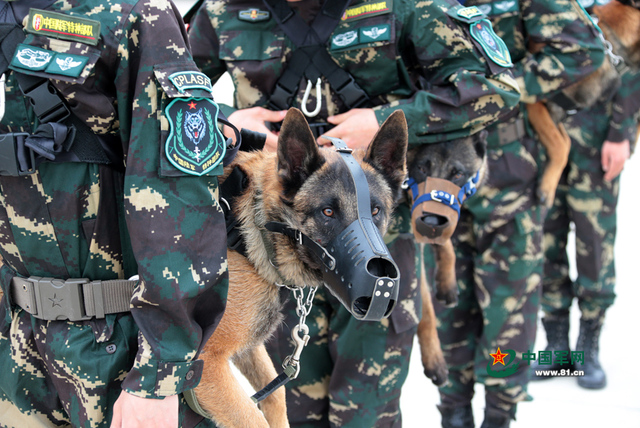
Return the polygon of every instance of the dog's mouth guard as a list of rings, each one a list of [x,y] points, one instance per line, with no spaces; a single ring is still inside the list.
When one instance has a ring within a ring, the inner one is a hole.
[[[460,208],[465,200],[475,194],[479,177],[479,171],[465,183],[462,188],[445,179],[429,177],[424,181],[419,183],[414,178],[409,178],[406,185],[413,200],[412,211],[412,224],[416,241],[420,243],[428,243],[441,245],[453,236],[460,214]]]
[[[339,139],[322,136],[331,141],[349,169],[356,191],[358,218],[327,245],[323,246],[302,233],[278,222],[269,222],[265,226],[268,230],[285,234],[295,239],[319,258],[323,265],[322,274],[325,285],[329,290],[350,312],[357,320],[378,321],[389,316],[398,300],[400,272],[389,252],[379,231],[372,219],[369,188],[364,172],[344,142]]]

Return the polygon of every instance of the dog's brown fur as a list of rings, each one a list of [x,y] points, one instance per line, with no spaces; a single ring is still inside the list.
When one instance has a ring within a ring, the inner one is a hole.
[[[331,208],[349,224],[357,217],[357,204],[352,183],[340,179],[347,170],[338,153],[329,149],[319,149],[303,116],[297,109],[291,109],[284,120],[279,137],[278,153],[254,152],[240,152],[233,164],[225,169],[224,181],[233,167],[239,166],[247,176],[248,184],[245,191],[234,199],[233,210],[240,224],[240,230],[245,240],[248,259],[234,251],[229,250],[229,289],[226,309],[221,322],[208,342],[201,356],[205,363],[204,373],[196,392],[199,403],[220,427],[288,427],[284,389],[280,388],[260,404],[260,410],[243,390],[232,374],[228,361],[233,361],[255,389],[261,389],[277,376],[263,344],[281,321],[278,281],[280,277],[269,259],[262,235],[267,221],[284,222],[325,246],[341,230],[337,227],[329,234],[317,220],[325,208],[324,200],[338,200]],[[407,130],[404,115],[400,111],[391,115],[382,126],[366,152],[357,149],[353,154],[365,172],[373,201],[379,210],[374,220],[382,234],[386,231],[406,173]],[[287,283],[302,286],[322,286],[322,279],[319,262],[306,250],[284,235],[268,233],[276,252],[274,263]]]
[[[546,103],[538,102],[533,104],[527,104],[527,108],[529,119],[547,153],[548,159],[538,191],[538,198],[548,207],[552,206],[558,182],[567,163],[571,144],[569,136],[559,122],[564,113],[561,107],[550,102]],[[631,69],[637,70],[640,66],[640,10],[614,0],[602,6],[594,6],[593,10],[605,38],[612,46],[613,53],[621,57]],[[606,58],[601,67],[595,72],[576,83],[563,90],[564,94],[575,103],[577,108],[588,108],[610,96],[619,83],[619,75],[610,61]],[[543,47],[538,44],[529,44],[530,52],[537,52]]]

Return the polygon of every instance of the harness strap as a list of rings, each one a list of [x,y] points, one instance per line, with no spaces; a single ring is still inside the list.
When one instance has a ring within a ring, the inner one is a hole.
[[[350,74],[336,64],[327,51],[325,44],[349,4],[350,0],[327,0],[309,28],[303,19],[290,8],[286,0],[262,0],[272,13],[274,18],[280,27],[294,44],[296,48],[288,62],[285,70],[275,85],[268,104],[271,109],[283,110],[293,105],[293,101],[298,89],[301,78],[305,75],[309,82],[315,83],[323,74],[338,95],[349,109],[360,107],[369,102],[369,95],[358,85]]]
[[[10,295],[13,302],[34,317],[45,320],[61,320],[78,321],[96,318],[103,318],[108,314],[130,312],[130,301],[138,280],[119,280],[91,281],[85,278],[56,279],[33,276],[26,278],[15,276],[11,279],[10,288]]]

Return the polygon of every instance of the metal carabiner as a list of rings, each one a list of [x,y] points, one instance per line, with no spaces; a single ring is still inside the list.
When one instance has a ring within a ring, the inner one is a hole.
[[[314,117],[320,112],[322,103],[321,90],[321,80],[322,79],[318,78],[316,84],[316,107],[314,111],[310,112],[307,109],[306,105],[311,91],[312,83],[309,79],[307,85],[302,101],[301,110],[308,117]]]
[[[308,335],[309,329],[306,324],[298,324],[293,329],[291,335],[292,338],[295,343],[295,348],[292,354],[285,358],[282,365],[285,369],[292,366],[295,370],[289,377],[294,380],[298,376],[300,369],[299,361],[303,349],[308,343],[310,336]],[[298,335],[301,330],[302,332],[302,336]]]

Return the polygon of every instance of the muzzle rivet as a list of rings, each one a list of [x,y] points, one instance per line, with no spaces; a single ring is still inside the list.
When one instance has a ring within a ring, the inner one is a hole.
[[[394,286],[394,283],[391,281],[388,282],[388,287],[390,287],[390,288]]]
[[[385,298],[387,298],[391,295],[390,294],[389,292],[385,292],[384,295]]]
[[[376,291],[375,295],[378,296],[380,296],[381,292],[380,291]]]
[[[383,280],[379,280],[378,284],[379,286],[383,286],[384,282]]]

